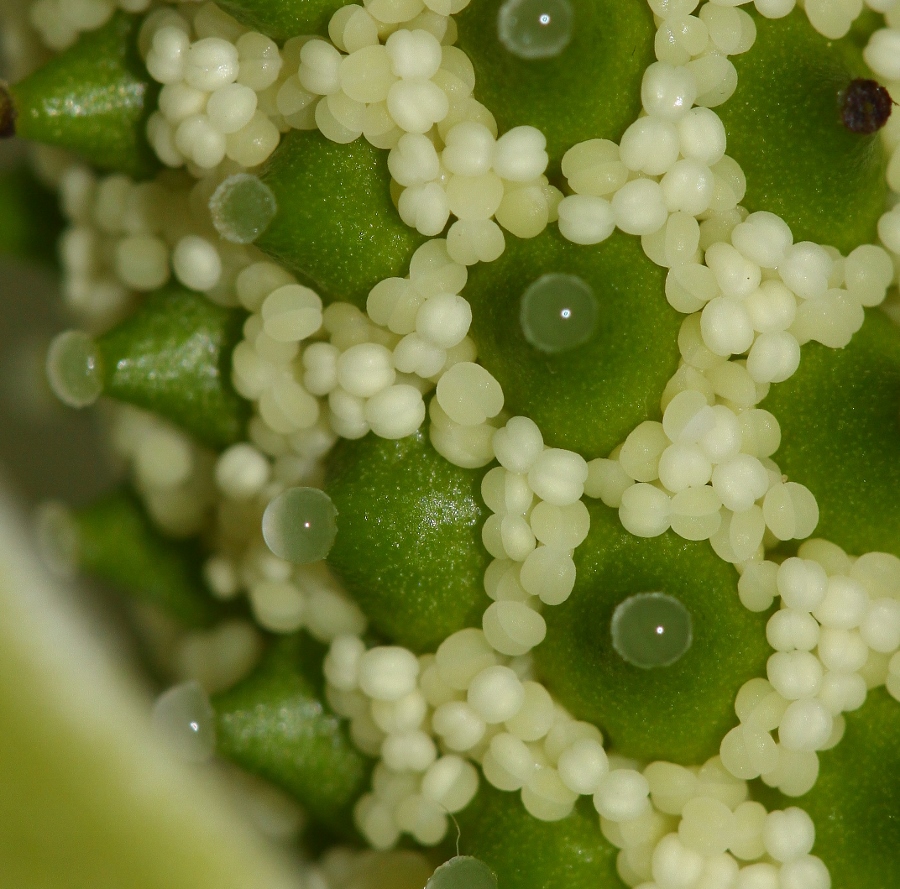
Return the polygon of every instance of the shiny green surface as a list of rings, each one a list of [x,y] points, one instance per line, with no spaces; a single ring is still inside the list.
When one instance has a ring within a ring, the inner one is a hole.
[[[468,626],[480,626],[482,614],[490,603],[483,589],[483,576],[490,559],[481,542],[481,527],[487,515],[480,493],[481,472],[454,467],[434,451],[425,428],[413,435],[396,442],[369,435],[358,441],[340,441],[329,457],[325,488],[338,510],[338,534],[327,560],[371,621],[374,629],[393,641],[417,651],[434,650],[449,634]]]
[[[324,648],[303,633],[282,638],[270,648],[264,659],[252,674],[227,691],[214,696],[211,702],[216,714],[217,749],[220,754],[290,792],[313,817],[345,832],[349,831],[349,810],[368,785],[370,763],[350,741],[345,720],[334,715],[323,699],[321,663]]]
[[[104,394],[155,412],[194,435],[200,441],[216,449],[244,438],[250,405],[234,392],[231,382],[231,353],[240,340],[244,311],[219,307],[203,296],[175,285],[171,285],[146,297],[136,312],[97,340],[104,379]]]
[[[274,195],[280,211],[254,245],[287,266],[327,302],[338,300],[349,301],[364,309],[370,289],[384,278],[407,275],[412,252],[427,239],[403,224],[390,198],[390,176],[387,166],[387,153],[376,149],[361,138],[348,145],[335,144],[316,131],[293,131],[284,136],[280,145],[258,174]]]
[[[149,176],[161,165],[145,139],[146,119],[155,107],[159,87],[149,76],[137,52],[136,39],[142,18],[119,12],[99,30],[87,32],[71,47],[10,89],[18,112],[17,134],[23,138],[71,150],[101,169],[122,172],[139,178]]]
[[[618,851],[602,835],[597,814],[588,798],[582,799],[570,816],[558,822],[542,822],[532,817],[523,807],[518,793],[502,792],[483,782],[477,798],[458,817],[461,832],[460,849],[462,854],[474,856],[486,863],[497,877],[497,886],[504,889],[625,889],[616,872],[615,862]]]

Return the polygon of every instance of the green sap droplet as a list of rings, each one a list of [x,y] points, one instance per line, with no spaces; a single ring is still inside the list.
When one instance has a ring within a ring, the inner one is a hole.
[[[278,557],[297,564],[306,564],[324,559],[333,545],[337,530],[336,521],[337,511],[328,495],[316,488],[296,487],[287,490],[273,499],[266,508],[262,521],[263,537],[270,550]]]
[[[525,337],[535,348],[548,353],[559,353],[573,349],[588,342],[596,330],[599,312],[597,301],[591,286],[575,275],[557,273],[545,274],[528,287],[522,296],[520,310],[520,322]]]
[[[692,622],[690,613],[678,599],[660,592],[649,592],[634,595],[626,599],[617,606],[613,614],[611,625],[613,647],[622,658],[632,665],[647,669],[671,665],[681,658],[692,645]]]
[[[84,407],[93,403],[100,395],[103,387],[96,345],[88,335],[80,331],[72,330],[60,334],[52,341],[47,356],[46,369],[49,382],[55,394],[66,404],[73,407]]]
[[[498,36],[503,45],[514,55],[527,59],[544,59],[559,56],[571,41],[573,26],[573,9],[569,0],[506,0],[498,14]]]
[[[246,173],[239,173],[224,180],[212,195],[209,206],[213,224],[224,239],[233,243],[246,244],[254,242],[269,226],[277,212],[277,202],[272,190],[257,177]]]
[[[456,856],[437,868],[424,889],[497,889],[497,878],[486,864],[478,859],[470,856]]]

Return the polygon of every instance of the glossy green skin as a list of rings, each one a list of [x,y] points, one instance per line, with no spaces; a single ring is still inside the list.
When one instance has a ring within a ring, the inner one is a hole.
[[[717,753],[722,738],[736,723],[732,705],[737,691],[746,680],[765,674],[766,659],[772,653],[765,637],[766,615],[749,613],[738,600],[736,570],[716,556],[707,542],[689,542],[670,532],[655,538],[638,538],[623,530],[615,511],[598,502],[588,502],[591,515],[590,534],[574,555],[577,572],[576,586],[567,602],[544,610],[548,635],[534,653],[540,678],[575,717],[597,723],[614,750],[645,761],[660,759],[686,764],[699,764]],[[627,664],[612,647],[610,625],[613,609],[629,595],[660,590],[680,600],[692,614],[693,644],[680,660],[667,667],[644,669]]]
[[[250,407],[233,389],[230,376],[231,353],[240,339],[245,312],[217,306],[205,297],[177,285],[171,285],[147,296],[134,314],[97,340],[104,394],[157,413],[192,434],[201,442],[213,448],[222,448],[244,438]]]
[[[678,367],[677,333],[684,318],[662,299],[666,270],[654,265],[644,254],[638,239],[617,232],[599,246],[584,247],[565,240],[554,226],[527,242],[507,234],[507,249],[497,261],[472,267],[464,294],[472,305],[473,319],[470,334],[478,346],[479,361],[496,377],[503,389],[507,411],[532,418],[544,433],[546,445],[576,450],[587,459],[608,455],[642,420],[659,418],[659,402],[666,384]],[[538,277],[553,272],[576,274],[592,287],[599,304],[599,324],[591,341],[575,349],[551,356],[527,343],[519,321],[521,295]]]
[[[504,0],[475,0],[456,16],[459,34],[457,44],[471,58],[476,74],[475,97],[494,114],[501,133],[520,125],[536,126],[546,135],[551,162],[550,175],[557,175],[562,155],[575,144],[595,137],[618,141],[640,111],[640,87],[644,69],[655,60],[653,42],[655,31],[653,16],[645,0],[573,0],[574,26],[571,43],[557,58],[525,61],[509,52],[497,36],[497,14]]]
[[[280,211],[254,245],[289,268],[327,301],[349,301],[364,309],[370,289],[386,277],[407,275],[412,254],[426,239],[401,221],[390,199],[390,180],[386,153],[375,148],[361,138],[346,146],[333,143],[316,131],[289,132],[258,175],[274,194]]]
[[[48,265],[56,265],[56,243],[64,225],[56,196],[40,183],[28,167],[23,165],[0,174],[0,254],[38,262]]]
[[[813,490],[821,512],[815,535],[833,541],[855,556],[874,550],[900,554],[900,338],[896,326],[879,310],[868,310],[866,323],[845,349],[830,349],[813,342],[805,345],[799,370],[788,380],[774,387],[761,406],[773,412],[781,425],[782,441],[775,458],[784,473]]]
[[[148,177],[161,166],[145,137],[147,119],[156,106],[159,87],[149,76],[137,52],[136,41],[142,18],[118,12],[100,29],[86,33],[72,46],[10,89],[18,115],[16,126],[17,136],[70,150],[103,170],[123,172],[138,178]]]
[[[338,534],[327,561],[371,621],[372,628],[394,642],[419,652],[432,651],[449,635],[467,626],[480,626],[482,614],[490,603],[483,589],[483,576],[490,559],[481,541],[481,528],[488,513],[480,495],[481,472],[455,467],[437,453],[428,440],[427,427],[400,441],[389,441],[370,434],[358,441],[340,441],[328,458],[325,488],[338,510]]]
[[[371,762],[357,750],[348,736],[346,721],[334,715],[324,701],[321,665],[325,652],[322,646],[303,633],[281,638],[273,644],[254,672],[229,690],[212,697],[216,718],[217,751],[223,756],[284,789],[294,796],[314,818],[346,834],[351,832],[349,811],[355,801],[368,787]]]
[[[769,20],[754,14],[758,37],[750,52],[731,58],[738,72],[738,87],[730,99],[715,109],[725,125],[728,141],[727,153],[741,165],[747,179],[747,193],[741,204],[751,211],[764,210],[781,215],[792,229],[795,241],[810,240],[836,247],[846,254],[861,243],[877,242],[876,227],[885,202],[884,151],[878,134],[864,136],[847,131],[839,120],[838,95],[854,77],[872,77],[853,41],[833,42],[816,33],[801,10],[797,9],[782,20]]]
[[[519,794],[500,791],[483,781],[478,794],[472,803],[457,816],[461,835],[459,846],[461,854],[474,856],[487,864],[496,875],[499,889],[625,889],[616,871],[615,864],[618,851],[602,835],[597,814],[589,798],[581,798],[570,816],[558,822],[541,822],[524,810]]]
[[[77,558],[79,566],[85,573],[111,584],[138,601],[158,607],[186,627],[210,626],[220,609],[208,592],[201,576],[202,550],[197,541],[182,542],[165,538],[151,521],[134,494],[127,490],[119,490],[73,513],[78,543]]]
[[[814,788],[799,799],[787,797],[764,786],[757,787],[757,794],[770,810],[799,805],[811,816],[817,830],[812,853],[822,859],[830,871],[833,886],[842,889],[893,889],[900,884],[900,746],[900,705],[882,686],[869,691],[866,702],[858,711],[845,714],[846,730],[841,742],[833,749],[819,753],[820,771]]]
[[[258,30],[280,42],[301,34],[316,34],[328,36],[328,24],[334,12],[346,5],[345,0],[218,0],[218,5],[237,20],[251,28]]]

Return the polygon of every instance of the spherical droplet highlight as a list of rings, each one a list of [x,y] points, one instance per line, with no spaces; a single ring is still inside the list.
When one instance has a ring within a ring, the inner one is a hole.
[[[247,173],[238,173],[224,180],[210,198],[209,207],[213,223],[222,238],[233,243],[246,244],[254,242],[269,226],[277,213],[277,201],[271,189],[257,177]]]
[[[337,511],[329,496],[317,488],[295,487],[286,490],[271,501],[265,510],[262,521],[262,533],[267,546],[278,557],[297,564],[305,564],[318,561],[326,557],[332,547],[337,531],[336,519]]]
[[[47,377],[53,391],[62,402],[72,407],[85,407],[94,403],[101,393],[103,386],[100,369],[100,363],[95,341],[81,331],[73,330],[61,333],[54,339],[49,347],[46,364]]]
[[[671,665],[680,659],[692,645],[692,621],[690,613],[678,599],[661,592],[649,592],[634,595],[626,599],[617,606],[612,616],[611,627],[613,647],[622,658],[632,665],[646,669]]]
[[[157,699],[153,707],[152,720],[153,728],[165,741],[177,756],[186,762],[199,763],[207,761],[215,751],[215,716],[207,694],[196,681],[189,681],[170,688]]]
[[[497,889],[498,884],[495,876],[488,866],[479,859],[469,856],[455,856],[437,868],[424,889]]]
[[[599,314],[599,307],[592,287],[576,275],[552,273],[543,276],[528,287],[521,298],[520,311],[520,322],[526,341],[541,351],[553,354],[567,351],[587,343],[596,331]]]
[[[501,42],[511,53],[525,59],[532,60],[553,58],[560,55],[570,42],[573,30],[573,8],[569,0],[506,0],[498,13],[498,35]]]

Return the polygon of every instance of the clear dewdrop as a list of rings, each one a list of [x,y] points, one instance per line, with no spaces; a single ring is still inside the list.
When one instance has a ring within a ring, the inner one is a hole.
[[[552,273],[543,276],[528,287],[521,298],[520,311],[520,323],[526,340],[541,351],[552,354],[569,351],[588,342],[596,331],[599,315],[599,307],[593,290],[590,285],[574,274]]]
[[[154,705],[152,715],[152,724],[155,732],[162,738],[179,758],[189,763],[203,763],[211,758],[215,749],[215,716],[207,694],[196,681],[189,681],[172,687],[158,697]]]
[[[46,364],[47,377],[53,391],[62,402],[72,407],[79,408],[88,406],[94,403],[102,392],[103,385],[98,354],[95,342],[84,332],[73,330],[61,333],[54,339],[49,347]]]
[[[570,0],[506,0],[498,13],[498,36],[503,45],[514,55],[530,60],[546,59],[559,56],[569,44],[573,30],[573,9]]]
[[[624,660],[635,666],[647,669],[672,665],[686,653],[692,644],[692,622],[690,613],[678,599],[661,592],[650,592],[633,595],[616,606],[611,622],[611,628],[613,647]]]
[[[498,885],[496,877],[485,863],[474,857],[458,855],[438,867],[426,885],[425,889],[497,889]]]
[[[326,557],[332,547],[337,531],[336,519],[337,511],[328,495],[316,488],[296,487],[287,490],[273,499],[268,505],[262,518],[262,533],[267,546],[278,557],[296,564],[306,564],[318,561]]]
[[[269,227],[277,211],[277,201],[271,189],[257,177],[246,173],[238,173],[224,180],[210,198],[209,207],[213,224],[224,240],[239,244],[251,244]]]

